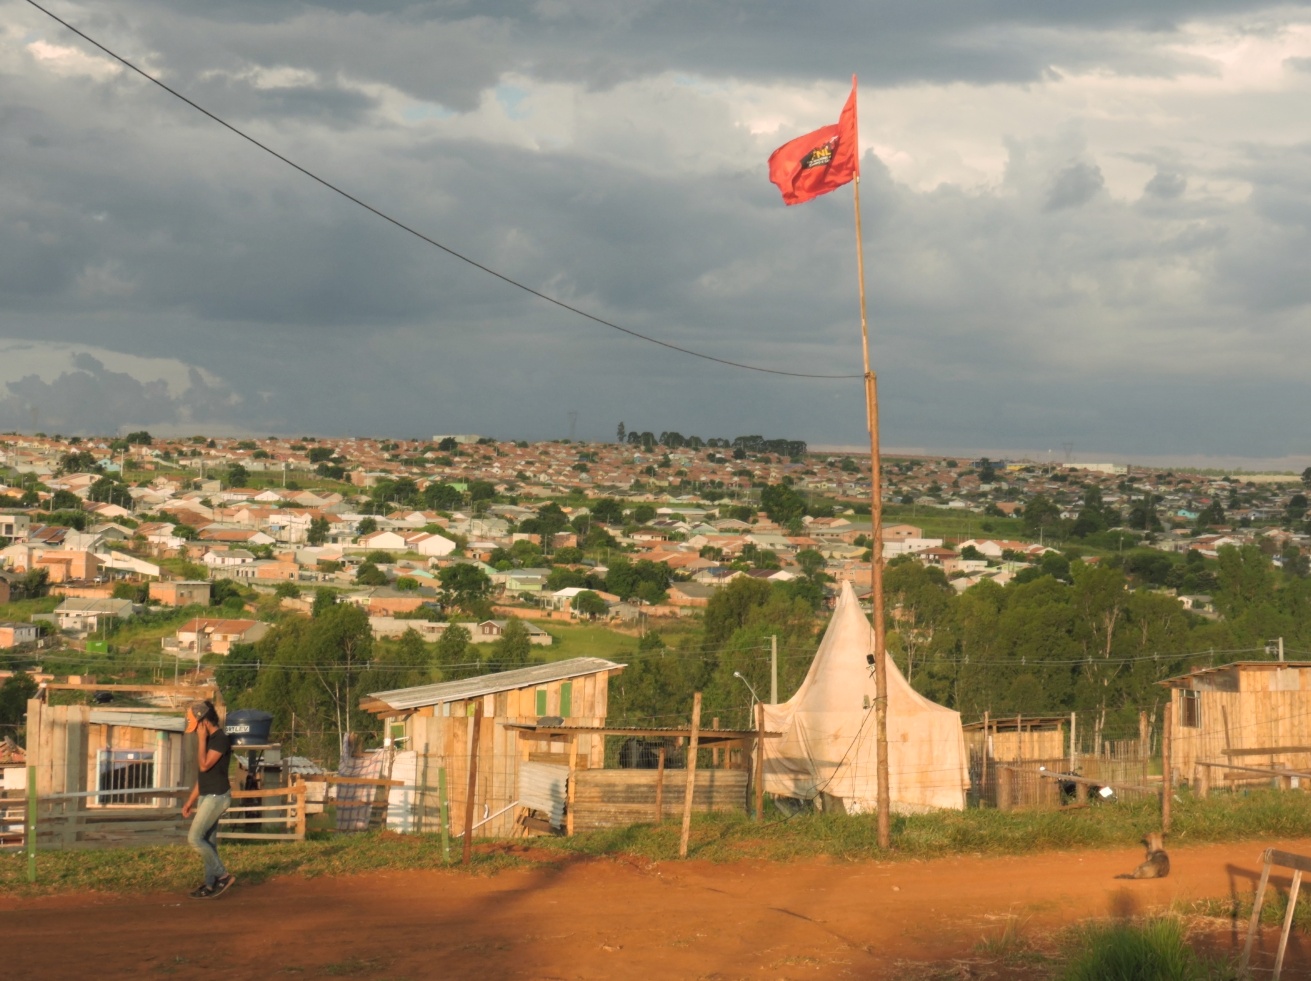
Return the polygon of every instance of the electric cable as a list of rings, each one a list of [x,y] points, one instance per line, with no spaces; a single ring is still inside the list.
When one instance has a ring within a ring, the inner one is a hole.
[[[863,378],[863,374],[825,374],[790,371],[753,365],[718,357],[655,338],[591,313],[530,286],[426,235],[422,232],[365,201],[282,154],[165,83],[33,0],[25,0],[30,5],[127,68],[244,140],[319,184],[405,232],[496,279],[577,316],[640,340],[693,357],[732,367],[773,375],[824,380],[847,380]]]

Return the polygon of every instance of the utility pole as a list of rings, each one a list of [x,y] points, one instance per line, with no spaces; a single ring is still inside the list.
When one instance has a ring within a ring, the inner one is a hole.
[[[778,668],[777,657],[778,653],[777,642],[777,635],[771,635],[771,673],[770,704],[778,704]]]

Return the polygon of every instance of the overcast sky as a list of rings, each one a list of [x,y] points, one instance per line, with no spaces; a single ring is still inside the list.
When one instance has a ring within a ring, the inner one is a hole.
[[[885,446],[958,452],[975,449],[1103,459],[1156,458],[1300,464],[1311,450],[1311,8],[1303,4],[1149,0],[1096,2],[837,0],[809,12],[774,0],[562,0],[411,3],[124,0],[111,5],[48,0],[52,10],[236,126],[385,212],[506,275],[624,326],[719,357],[798,373],[859,374],[861,366],[851,187],[789,209],[767,179],[765,159],[778,144],[835,119],[858,73],[866,274]],[[132,430],[415,436],[457,431],[527,439],[568,437],[611,439],[617,426],[715,437],[754,433],[838,446],[866,441],[861,381],[800,379],[729,368],[640,342],[541,302],[411,237],[290,169],[99,53],[25,2],[0,0],[0,428],[88,433]]]

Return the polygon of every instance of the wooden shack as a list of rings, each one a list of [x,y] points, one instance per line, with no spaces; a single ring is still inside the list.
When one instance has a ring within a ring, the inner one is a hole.
[[[144,708],[106,708],[82,705],[51,705],[39,698],[28,701],[27,740],[29,763],[36,767],[37,791],[39,796],[87,793],[86,807],[134,806],[177,807],[175,798],[113,793],[119,791],[177,787],[187,783],[194,768],[195,740],[185,738],[185,718],[180,711]]]
[[[1067,756],[1065,729],[1069,719],[1063,716],[1054,717],[1017,715],[1012,717],[992,718],[962,726],[969,755],[987,759],[994,762],[1011,762],[1023,760],[1054,760]]]
[[[577,768],[602,768],[606,743],[602,735],[524,740],[509,724],[535,724],[539,719],[555,717],[578,726],[603,726],[608,710],[608,681],[626,666],[596,657],[580,657],[453,681],[369,694],[359,704],[385,722],[385,736],[403,749],[417,752],[418,795],[414,827],[422,831],[439,831],[439,771],[444,770],[450,814],[464,815],[470,761],[477,752],[476,788],[474,794],[476,834],[495,836],[508,835],[514,826],[520,763],[530,761],[567,763],[574,745]],[[475,733],[472,723],[477,702],[482,704],[482,720]],[[459,821],[450,822],[453,831],[459,830]]]
[[[1160,683],[1171,690],[1172,765],[1177,779],[1192,783],[1236,783],[1267,780],[1283,771],[1311,771],[1311,662],[1252,661],[1198,669]]]

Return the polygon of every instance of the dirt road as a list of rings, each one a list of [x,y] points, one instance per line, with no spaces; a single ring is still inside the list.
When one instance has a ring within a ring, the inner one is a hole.
[[[1173,849],[1173,874],[1166,880],[1135,882],[1112,878],[1141,861],[1141,851],[1104,851],[908,862],[701,863],[586,860],[480,878],[442,872],[402,873],[319,879],[283,878],[256,885],[238,885],[219,901],[195,901],[172,895],[77,894],[31,900],[0,896],[0,920],[5,924],[0,976],[12,981],[94,977],[99,981],[194,975],[228,979],[345,977],[372,981],[439,978],[521,979],[698,978],[728,979],[1029,977],[1024,968],[991,955],[980,939],[1001,937],[1009,920],[1017,917],[1020,936],[1039,941],[1061,926],[1092,917],[1150,911],[1181,900],[1251,894],[1265,844],[1308,854],[1311,840]],[[1303,977],[1311,945],[1295,935],[1288,960]],[[1243,938],[1241,925],[1214,934],[1222,949]]]

